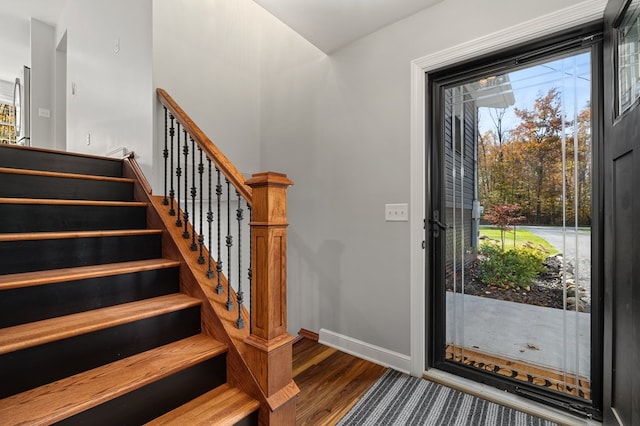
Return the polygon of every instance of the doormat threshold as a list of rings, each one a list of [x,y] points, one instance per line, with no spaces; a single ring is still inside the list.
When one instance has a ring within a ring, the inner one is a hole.
[[[590,401],[590,382],[588,378],[562,372],[549,367],[542,366],[496,356],[465,348],[463,351],[460,347],[453,348],[450,344],[446,350],[446,360],[459,363],[492,373],[512,378],[563,393],[585,399]]]

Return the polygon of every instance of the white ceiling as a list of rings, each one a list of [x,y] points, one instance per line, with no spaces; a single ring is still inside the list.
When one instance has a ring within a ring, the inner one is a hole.
[[[68,0],[0,0],[0,14],[7,16],[28,20],[32,17],[51,25],[55,25],[67,1]]]
[[[253,0],[325,53],[330,53],[360,38],[444,0]],[[32,17],[52,25],[55,25],[68,0],[0,0],[0,22],[27,22]]]
[[[253,0],[325,53],[330,53],[364,36],[442,1],[443,0]]]

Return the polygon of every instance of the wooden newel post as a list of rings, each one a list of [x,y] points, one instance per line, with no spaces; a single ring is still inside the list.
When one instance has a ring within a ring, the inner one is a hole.
[[[286,215],[286,189],[293,184],[284,174],[266,172],[255,174],[246,183],[252,190],[252,258],[253,264],[251,317],[252,321],[252,332],[246,341],[248,349],[246,360],[262,389],[268,408],[263,406],[260,411],[260,424],[287,425],[295,425],[295,397],[299,390],[292,378],[292,347],[293,337],[286,331],[286,230],[288,225]]]

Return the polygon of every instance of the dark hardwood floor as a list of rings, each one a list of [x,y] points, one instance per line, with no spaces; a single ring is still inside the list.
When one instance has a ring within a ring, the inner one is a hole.
[[[298,397],[297,404],[296,425],[335,425],[360,398],[366,391],[385,371],[384,367],[325,346],[309,338],[302,338],[293,345],[293,377],[301,391]]]

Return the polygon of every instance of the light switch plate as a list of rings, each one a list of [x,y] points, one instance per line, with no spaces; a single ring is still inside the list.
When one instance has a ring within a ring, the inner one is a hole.
[[[385,221],[409,221],[408,214],[408,203],[400,203],[398,204],[385,204]]]

